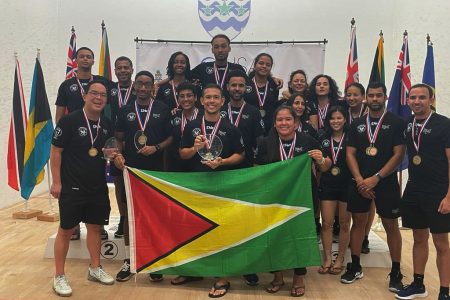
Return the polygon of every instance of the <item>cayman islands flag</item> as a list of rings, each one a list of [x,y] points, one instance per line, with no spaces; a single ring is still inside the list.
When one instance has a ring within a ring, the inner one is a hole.
[[[311,159],[305,155],[290,160],[251,168],[221,172],[177,173],[148,171],[130,168],[124,172],[129,214],[131,265],[132,272],[191,275],[192,276],[227,276],[287,269],[320,264],[320,255],[316,237],[311,189]]]

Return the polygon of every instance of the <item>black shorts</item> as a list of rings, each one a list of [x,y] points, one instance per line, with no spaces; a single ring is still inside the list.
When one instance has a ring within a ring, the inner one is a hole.
[[[108,194],[95,197],[90,196],[85,197],[66,195],[61,195],[59,201],[60,223],[61,229],[71,229],[81,222],[88,224],[106,225],[109,223],[110,205]]]
[[[347,190],[345,189],[337,189],[329,188],[321,186],[319,189],[319,198],[321,201],[326,200],[331,200],[336,201],[347,202]]]
[[[374,189],[375,195],[375,202],[377,214],[381,217],[390,219],[394,219],[400,217],[400,187],[396,176],[392,175],[381,180]],[[372,200],[361,196],[356,187],[356,181],[351,179],[348,187],[347,206],[347,210],[352,213],[369,213]]]
[[[435,192],[437,191],[429,192],[418,191],[407,185],[401,202],[401,206],[402,226],[413,229],[424,229],[429,228],[431,233],[450,233],[450,214],[442,214],[438,212],[438,208],[447,191],[441,193]]]

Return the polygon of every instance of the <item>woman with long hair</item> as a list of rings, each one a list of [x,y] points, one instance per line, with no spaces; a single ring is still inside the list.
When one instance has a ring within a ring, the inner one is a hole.
[[[303,132],[309,135],[318,141],[318,136],[317,132],[314,127],[310,124],[307,113],[307,108],[304,96],[298,93],[293,93],[286,102],[285,105],[292,107],[294,109],[296,116],[295,120],[298,133],[299,132]]]

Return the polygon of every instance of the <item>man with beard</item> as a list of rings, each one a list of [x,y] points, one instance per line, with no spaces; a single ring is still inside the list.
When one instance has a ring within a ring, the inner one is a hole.
[[[387,237],[387,241],[392,262],[389,285],[389,291],[398,292],[403,286],[401,281],[403,277],[400,271],[400,265],[402,241],[398,223],[400,200],[400,189],[397,177],[396,170],[403,158],[405,153],[404,124],[403,120],[389,112],[385,111],[385,103],[387,99],[385,84],[378,82],[371,82],[367,89],[367,103],[369,110],[367,116],[354,120],[348,132],[348,141],[346,150],[348,166],[353,176],[352,180],[349,185],[348,200],[348,211],[352,213],[353,222],[350,240],[352,262],[347,265],[346,273],[341,276],[341,282],[348,284],[363,277],[362,269],[360,262],[361,245],[363,241],[371,203],[375,202],[377,212],[381,218]]]

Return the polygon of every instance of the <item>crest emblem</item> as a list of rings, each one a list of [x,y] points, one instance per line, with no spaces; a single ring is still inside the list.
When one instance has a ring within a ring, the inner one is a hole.
[[[78,89],[78,85],[76,84],[72,84],[69,88],[71,92],[76,92]]]
[[[62,135],[62,131],[60,127],[56,127],[54,132],[53,137],[55,140],[59,138],[58,137]]]
[[[330,141],[328,139],[324,139],[326,140],[323,140],[322,145],[324,147],[329,147],[330,145]]]
[[[247,94],[251,93],[253,89],[252,86],[248,85],[246,87],[246,92]]]
[[[199,128],[194,128],[192,132],[192,134],[195,138],[196,137],[201,134],[201,129]]]
[[[167,96],[169,96],[171,92],[172,91],[168,88],[164,90],[164,94]]]
[[[207,67],[205,71],[206,71],[207,74],[213,74],[214,71],[212,67]]]
[[[115,97],[118,93],[118,89],[117,88],[113,88],[112,90],[111,88],[110,94],[111,92],[111,96]]]
[[[226,118],[227,116],[227,112],[223,111],[220,112],[220,117],[222,118]]]
[[[360,133],[365,132],[366,129],[366,125],[362,124],[363,125],[359,125],[357,128],[357,131]]]
[[[247,24],[250,16],[251,0],[212,0],[214,1],[206,0],[198,0],[198,11],[200,20],[203,27],[208,33],[212,37],[218,34],[225,34],[232,40],[238,36],[243,30]]]
[[[134,121],[136,117],[136,114],[134,112],[130,112],[132,113],[127,114],[127,120],[130,121]]]
[[[173,125],[180,125],[181,121],[182,120],[178,117],[177,117],[173,119]]]
[[[80,136],[86,136],[87,134],[87,128],[85,127],[79,127],[78,130]]]

